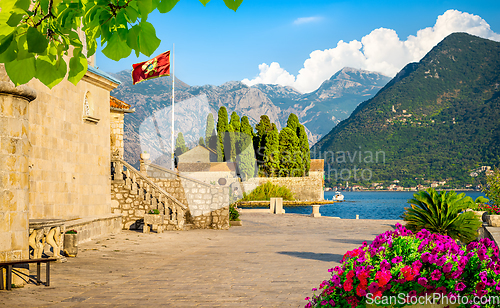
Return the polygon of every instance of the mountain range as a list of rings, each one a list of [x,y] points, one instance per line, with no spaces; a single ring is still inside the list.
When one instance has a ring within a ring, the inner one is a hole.
[[[314,92],[303,94],[290,87],[266,84],[258,84],[250,87],[238,81],[233,81],[220,85],[191,86],[175,78],[175,137],[180,130],[183,134],[189,148],[196,145],[200,136],[205,136],[206,120],[208,113],[212,113],[217,121],[217,111],[222,106],[226,107],[230,115],[235,110],[240,117],[247,116],[253,126],[260,121],[260,115],[267,115],[270,119],[280,129],[285,126],[290,113],[295,113],[305,127],[311,146],[341,121],[348,117],[357,105],[375,95],[391,79],[381,74],[350,68],[344,68],[327,80]],[[130,163],[138,167],[140,153],[146,151],[150,153],[153,161],[164,163],[169,156],[171,145],[171,117],[172,77],[166,77],[148,80],[132,86],[131,71],[122,71],[113,75],[123,83],[110,94],[135,107],[135,113],[125,115],[124,127],[125,159]]]
[[[437,180],[461,183],[475,183],[475,179],[470,176],[471,170],[483,166],[497,166],[500,162],[500,43],[463,33],[453,33],[436,45],[419,63],[410,63],[404,68],[372,98],[368,99],[357,107],[350,117],[342,121],[311,148],[312,158],[324,158],[327,176],[332,183],[387,181],[399,180],[413,186],[424,180]]]

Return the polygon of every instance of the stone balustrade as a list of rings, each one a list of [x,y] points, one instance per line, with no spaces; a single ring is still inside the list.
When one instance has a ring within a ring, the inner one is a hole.
[[[112,212],[123,214],[122,229],[139,228],[138,222],[143,220],[145,214],[152,210],[156,209],[165,217],[165,221],[168,221],[167,230],[183,230],[186,218],[187,206],[165,191],[126,162],[118,158],[113,158],[111,167],[112,181],[111,197],[112,201]]]

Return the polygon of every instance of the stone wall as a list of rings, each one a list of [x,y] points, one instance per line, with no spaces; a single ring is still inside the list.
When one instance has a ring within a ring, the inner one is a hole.
[[[229,185],[222,186],[206,184],[200,181],[154,165],[146,165],[147,174],[150,179],[163,189],[188,206],[191,218],[189,222],[193,223],[196,228],[229,229]]]
[[[117,84],[99,75],[89,67],[89,71],[76,86],[65,80],[50,90],[36,79],[30,80],[29,85],[37,91],[37,99],[29,104],[29,140],[32,146],[29,161],[29,186],[30,218],[62,218],[69,219],[109,214],[111,202],[110,195],[110,100],[109,93]],[[84,108],[85,97],[87,97],[88,108]]]
[[[323,172],[310,172],[310,175],[306,177],[281,177],[259,178],[253,178],[241,183],[243,191],[248,194],[256,187],[270,181],[271,182],[276,185],[287,187],[293,193],[296,200],[304,201],[309,200],[319,201],[324,199],[323,184]]]
[[[36,93],[32,88],[25,86],[16,87],[7,79],[2,65],[0,69],[0,261],[6,261],[29,258],[28,231],[29,227],[28,212],[29,208],[28,197],[29,190],[28,173],[28,161],[30,149],[28,138],[28,103],[36,98]],[[14,272],[12,282],[16,285],[26,284],[29,269],[18,269]],[[0,269],[2,277],[6,277],[4,269]]]
[[[102,236],[110,234],[115,234],[120,232],[122,228],[122,214],[109,214],[107,215],[102,215],[98,217],[89,217],[68,221],[65,222],[65,230],[77,230],[77,235],[78,243],[83,243]]]
[[[141,226],[137,223],[142,220],[144,216],[149,210],[150,205],[145,200],[144,195],[139,194],[138,190],[130,190],[125,181],[118,181],[112,181],[111,196],[112,201],[111,206],[113,213],[122,215],[122,229],[137,229]],[[168,181],[168,188],[166,184],[162,184],[161,188],[168,192],[183,204],[186,204],[183,191],[181,188],[180,181],[174,179]],[[154,183],[158,185],[160,183]]]
[[[123,139],[124,123],[124,113],[120,112],[112,111],[110,118],[110,134],[111,132],[110,140],[111,154],[118,154],[119,157],[123,158],[124,152],[124,143]]]

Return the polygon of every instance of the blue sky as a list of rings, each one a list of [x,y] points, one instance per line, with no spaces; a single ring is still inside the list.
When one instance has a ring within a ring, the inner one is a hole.
[[[311,91],[345,65],[364,69],[379,71],[387,75],[393,75],[408,62],[417,61],[436,43],[449,32],[464,31],[500,41],[500,1],[316,1],[244,0],[237,12],[228,9],[221,0],[213,0],[205,7],[197,0],[181,0],[172,11],[166,14],[152,13],[148,20],[156,27],[158,37],[163,41],[153,56],[171,48],[175,42],[175,76],[190,85],[219,84],[233,80],[242,80],[249,84],[261,82],[294,86],[303,93]],[[143,55],[136,59],[135,54],[118,62],[106,58],[98,51],[97,64],[100,69],[112,73],[131,68],[132,64],[148,59]],[[425,28],[429,29],[417,36],[417,31]],[[408,40],[410,34],[417,38]],[[442,16],[438,24],[438,16]]]

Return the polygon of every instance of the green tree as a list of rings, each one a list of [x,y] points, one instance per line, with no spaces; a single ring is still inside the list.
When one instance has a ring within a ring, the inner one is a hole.
[[[287,127],[288,127],[297,134],[298,128],[301,125],[298,118],[294,113],[290,113],[290,114],[287,120]]]
[[[249,136],[253,137],[254,135],[253,129],[249,122],[249,120],[247,116],[243,116],[241,119],[241,121],[240,132],[241,132]]]
[[[178,156],[188,151],[190,149],[186,146],[185,141],[182,132],[179,132],[177,137],[176,139],[174,155]]]
[[[280,163],[280,176],[289,176],[293,177],[298,176],[302,176],[304,172],[302,159],[299,145],[299,141],[295,133],[288,127],[284,127],[279,134],[279,141]]]
[[[310,154],[309,141],[308,143],[307,133],[305,132],[305,128],[303,125],[299,124],[297,128],[298,132],[297,134],[299,141],[300,152],[302,153],[303,166],[304,172],[304,176],[305,176],[309,174],[310,166],[310,160],[311,162]]]
[[[280,168],[280,161],[279,138],[279,134],[277,129],[275,125],[273,125],[273,130],[269,131],[265,136],[265,144],[266,144],[264,152],[264,162],[262,168],[263,171],[266,176],[278,176]]]
[[[220,149],[220,153],[218,152],[218,161],[225,161],[226,157],[224,155],[224,142],[225,136],[228,131],[228,116],[226,108],[224,106],[220,107],[218,112],[217,129],[217,134],[219,142]]]
[[[259,122],[255,127],[257,132],[254,138],[254,146],[256,154],[257,163],[260,169],[264,162],[265,140],[265,136],[267,132],[273,129],[272,123],[267,115],[262,115]]]
[[[207,117],[206,125],[205,138],[205,143],[206,145],[210,145],[210,139],[215,133],[214,128],[215,130],[215,124],[213,114],[210,112]],[[215,148],[216,147],[212,148],[215,149]]]
[[[241,151],[237,158],[238,167],[240,172],[240,175],[244,181],[248,180],[249,178],[254,177],[256,169],[255,163],[256,163],[254,154],[255,155],[252,141],[252,137],[244,133],[240,133],[239,144]]]
[[[424,228],[430,232],[449,236],[453,238],[467,243],[475,239],[477,231],[481,224],[472,211],[464,211],[469,208],[473,208],[475,204],[471,197],[465,196],[465,192],[457,195],[454,191],[445,192],[447,191],[436,192],[434,189],[430,188],[426,191],[422,191],[414,194],[414,198],[408,201],[412,208],[406,208],[406,212],[403,214],[403,218],[407,223],[407,228],[413,231],[418,231]]]
[[[235,148],[235,156],[240,154],[241,152],[240,144],[239,140],[240,136],[239,131],[240,133],[241,125],[240,118],[234,110],[230,116],[230,120],[229,124],[232,128],[234,133],[230,136],[232,144],[234,144]]]
[[[147,21],[149,14],[156,9],[161,13],[166,13],[173,9],[179,0],[163,0],[149,1],[139,0],[97,1],[79,0],[65,1],[43,0],[1,0],[0,5],[0,63],[5,63],[6,71],[15,86],[29,82],[33,78],[38,79],[50,89],[63,80],[66,75],[69,81],[76,85],[87,71],[87,58],[95,53],[99,38],[104,56],[116,61],[129,56],[133,49],[137,57],[142,54],[150,57],[160,44],[154,26]],[[227,7],[236,11],[243,0],[224,0]],[[204,6],[211,0],[199,0]],[[85,39],[77,33],[82,29]],[[65,57],[71,57],[67,64]]]
[[[486,187],[483,188],[483,193],[484,191],[486,195],[491,201],[491,203],[497,206],[500,206],[500,169],[496,168],[493,172],[493,173],[487,175],[486,183]]]
[[[224,134],[224,153],[225,161],[229,161],[234,162],[236,161],[236,135],[234,127],[230,124],[229,124],[227,128],[227,130]]]
[[[201,146],[207,147],[206,146],[204,140],[204,139],[205,138],[201,137],[200,136],[198,144]]]

